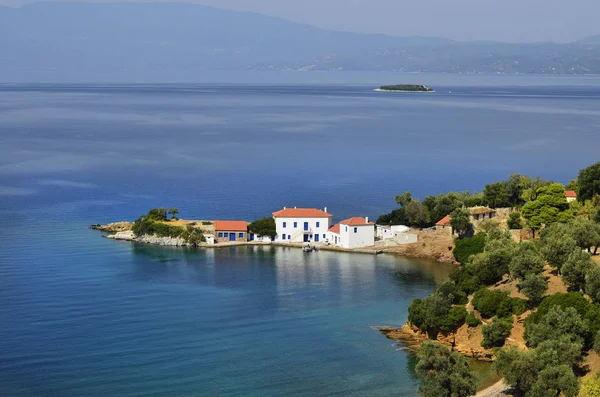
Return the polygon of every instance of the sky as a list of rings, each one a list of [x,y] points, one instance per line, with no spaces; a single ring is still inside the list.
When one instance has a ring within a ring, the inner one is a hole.
[[[543,41],[566,42],[600,34],[600,25],[597,21],[600,10],[600,1],[595,0],[323,0],[178,0],[182,2],[189,2],[242,11],[249,11],[309,24],[326,29],[405,36],[414,35],[444,37],[459,40],[491,40],[511,42],[528,42]],[[0,4],[15,6],[23,4],[29,0],[0,0]],[[94,0],[98,2],[115,0]]]

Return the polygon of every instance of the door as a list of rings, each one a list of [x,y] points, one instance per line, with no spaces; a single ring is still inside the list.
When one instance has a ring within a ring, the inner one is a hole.
[[[315,242],[319,242],[319,235],[317,234],[314,235],[314,240]]]
[[[304,234],[303,237],[303,241],[305,242],[309,242],[309,236],[308,234]]]
[[[230,241],[236,241],[236,233],[230,233]]]
[[[304,231],[308,231],[309,229],[309,222],[304,222]]]

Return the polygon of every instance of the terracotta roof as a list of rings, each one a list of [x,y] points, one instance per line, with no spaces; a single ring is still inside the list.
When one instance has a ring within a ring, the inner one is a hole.
[[[340,223],[338,223],[330,228],[329,231],[330,232],[337,234],[340,234]]]
[[[245,221],[214,221],[214,227],[215,231],[234,231],[247,232],[249,223]]]
[[[285,208],[281,210],[273,213],[273,217],[311,218],[325,218],[332,217],[332,215],[321,210],[314,208]]]
[[[354,226],[373,225],[375,223],[371,222],[367,222],[366,218],[360,217],[353,217],[342,221],[339,223],[342,224],[352,226]]]
[[[436,223],[436,226],[445,226],[450,224],[451,219],[450,215],[448,215],[446,216]]]
[[[571,198],[575,198],[577,197],[577,193],[574,191],[570,190],[565,192],[566,196],[566,197]]]
[[[488,207],[480,206],[476,207],[473,207],[469,208],[469,210],[473,215],[477,215],[489,213],[495,213],[496,211]]]

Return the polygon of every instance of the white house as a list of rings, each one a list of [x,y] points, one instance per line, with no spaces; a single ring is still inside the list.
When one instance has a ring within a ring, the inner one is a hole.
[[[369,222],[368,217],[364,218],[360,217],[354,217],[342,221],[329,229],[328,234],[328,240],[331,244],[343,247],[344,248],[353,248],[366,247],[375,245],[375,225],[373,222]]]
[[[292,242],[296,243],[303,242],[321,242],[327,238],[327,233],[331,225],[332,214],[327,213],[327,207],[322,210],[314,208],[285,208],[273,213],[276,226],[276,233],[275,242]]]

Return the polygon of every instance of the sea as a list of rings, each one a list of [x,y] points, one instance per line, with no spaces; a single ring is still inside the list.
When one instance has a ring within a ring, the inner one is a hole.
[[[402,326],[411,300],[427,296],[454,268],[450,265],[389,255],[366,255],[267,247],[208,249],[163,248],[111,241],[87,227],[92,224],[135,219],[153,207],[177,207],[185,219],[258,219],[286,206],[328,208],[336,221],[353,215],[374,218],[395,208],[394,195],[409,190],[418,198],[450,191],[481,191],[486,184],[519,173],[568,183],[579,170],[600,160],[600,77],[590,76],[533,76],[263,72],[258,74],[208,76],[195,82],[14,82],[0,84],[0,396],[88,396],[415,396],[418,383],[414,375],[415,357],[377,332],[378,325]],[[375,93],[378,85],[396,83],[428,84],[436,93]]]

